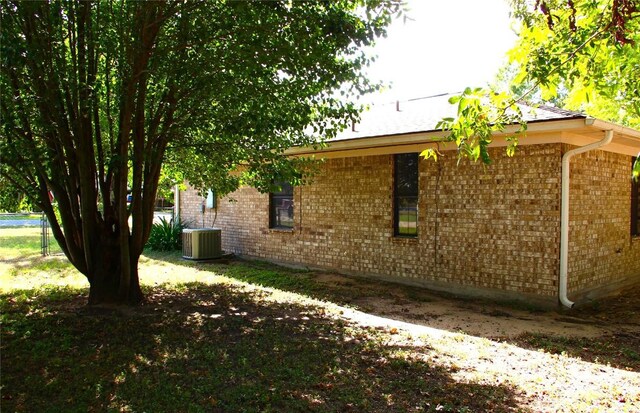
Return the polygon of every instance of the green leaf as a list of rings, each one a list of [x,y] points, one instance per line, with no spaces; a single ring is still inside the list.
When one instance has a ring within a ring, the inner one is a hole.
[[[426,149],[420,153],[420,156],[428,160],[428,159],[432,158],[435,161],[439,160],[438,159],[438,153],[435,149],[431,148],[427,148],[429,149]]]

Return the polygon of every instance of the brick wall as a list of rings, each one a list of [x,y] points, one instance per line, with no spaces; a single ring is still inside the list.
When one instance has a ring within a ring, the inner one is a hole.
[[[571,190],[569,261],[569,290],[581,296],[607,289],[611,289],[635,282],[640,281],[640,238],[630,236],[631,219],[631,157],[602,151],[592,151],[573,157],[571,165]],[[564,151],[574,148],[565,144]]]
[[[458,166],[454,153],[448,152],[436,162],[420,160],[419,236],[416,240],[393,237],[392,189],[393,185],[393,155],[386,155],[329,159],[321,167],[321,172],[311,185],[294,188],[295,228],[291,232],[268,229],[268,196],[250,188],[242,188],[226,198],[218,200],[218,210],[206,210],[203,225],[223,228],[223,248],[234,253],[277,261],[332,269],[347,273],[375,276],[467,293],[504,291],[515,297],[532,295],[555,301],[559,261],[560,161],[563,147],[559,144],[521,146],[516,157],[508,159],[501,148],[492,150],[493,165],[463,163]],[[182,218],[192,221],[198,227],[202,225],[201,207],[203,200],[192,190],[181,193]]]
[[[456,168],[456,159],[449,159],[441,164],[431,164],[425,194],[432,211],[429,215],[431,226],[426,234],[435,236],[438,243],[435,271],[446,276],[446,281],[460,284],[549,297],[556,296],[556,284],[559,262],[559,233],[560,145],[521,146],[517,157],[507,158],[503,149],[492,150],[493,165],[487,167],[481,164],[462,165]],[[440,166],[443,170],[439,186],[436,171]]]

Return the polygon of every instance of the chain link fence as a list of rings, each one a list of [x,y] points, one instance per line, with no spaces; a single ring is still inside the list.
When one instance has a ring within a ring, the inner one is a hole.
[[[47,256],[51,254],[50,241],[50,230],[49,223],[48,219],[44,213],[42,213],[41,218],[41,252],[42,256]]]
[[[19,232],[25,236],[32,237],[39,233],[40,241],[40,249],[42,256],[55,255],[62,253],[56,241],[53,237],[48,219],[44,213],[0,213],[0,232],[4,230],[15,232]],[[154,214],[154,223],[159,223],[161,218],[168,220],[172,220],[174,216],[172,207],[165,208],[157,208]]]
[[[23,240],[22,243],[37,251],[38,245],[40,248],[40,252],[43,256],[60,254],[61,250],[52,235],[48,220],[43,213],[38,212],[36,213],[0,213],[0,236],[16,237]]]

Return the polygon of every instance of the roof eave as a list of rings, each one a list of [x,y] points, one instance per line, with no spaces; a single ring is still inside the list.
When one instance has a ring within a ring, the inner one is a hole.
[[[640,131],[636,130],[632,128],[620,125],[607,121],[602,120],[595,118],[585,118],[585,125],[604,131],[607,130],[613,130],[617,134],[623,135],[624,137],[629,138],[640,141]]]
[[[315,149],[311,147],[293,147],[284,152],[287,155],[300,156],[314,154],[320,154],[330,152],[365,149],[380,147],[426,144],[436,144],[447,141],[446,132],[442,130],[426,130],[403,133],[367,136],[330,141],[326,142],[326,147]],[[527,133],[534,133],[560,131],[568,131],[582,129],[586,126],[592,126],[593,122],[586,124],[589,119],[582,116],[578,116],[571,118],[538,120],[528,122]],[[520,126],[515,124],[507,126],[503,132],[495,133],[496,137],[514,134],[519,130]],[[639,135],[640,133],[631,129]]]

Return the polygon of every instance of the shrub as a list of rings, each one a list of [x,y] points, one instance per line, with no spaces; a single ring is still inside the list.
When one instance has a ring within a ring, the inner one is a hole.
[[[154,223],[151,230],[150,236],[146,245],[149,249],[157,251],[169,251],[182,249],[182,230],[187,227],[179,220],[174,221],[173,219],[168,220],[162,216],[159,223]]]

